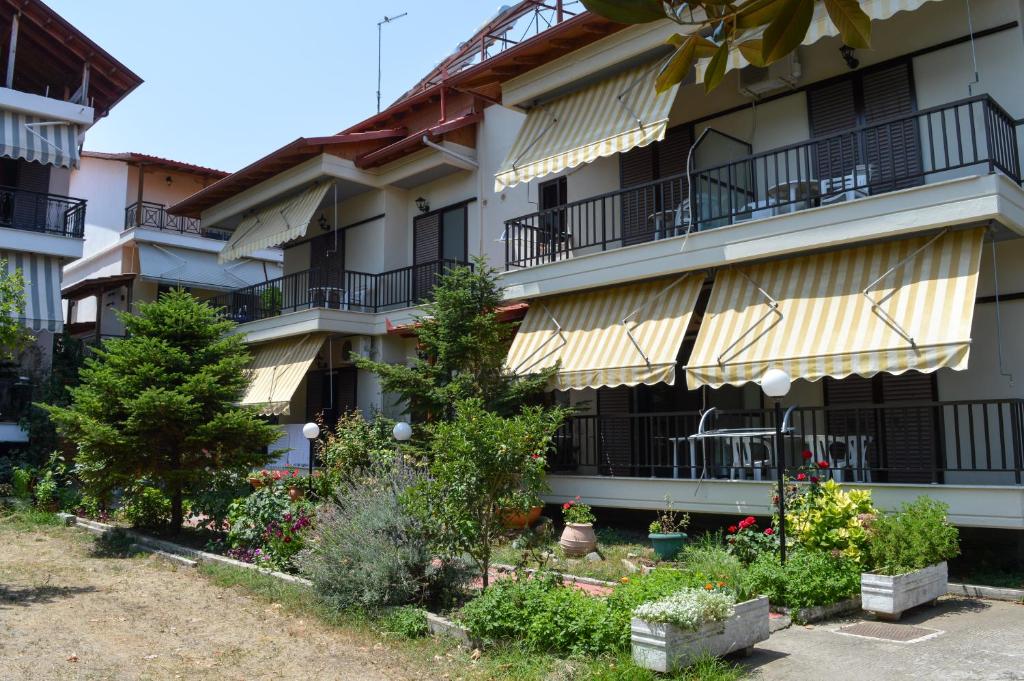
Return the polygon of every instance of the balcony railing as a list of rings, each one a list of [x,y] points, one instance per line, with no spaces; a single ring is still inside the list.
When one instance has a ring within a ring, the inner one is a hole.
[[[1020,184],[1021,172],[1015,120],[987,94],[891,118],[876,123],[662,179],[519,217],[505,222],[506,269],[529,267],[580,255],[732,224],[851,200],[968,174],[1000,172]]]
[[[438,260],[376,274],[345,270],[311,269],[295,273],[223,294],[210,299],[211,304],[225,309],[225,315],[240,323],[248,322],[311,308],[324,308],[363,312],[377,312],[414,306],[429,298],[439,275],[456,266],[470,266],[466,263],[452,260]]]
[[[784,439],[783,464],[790,473],[804,463],[802,452],[810,450],[815,461],[828,461],[825,474],[842,482],[1021,485],[1024,474],[1024,400],[992,400],[984,401],[905,402],[796,409],[790,420],[794,431]],[[697,440],[688,438],[697,432],[701,414],[696,412],[574,416],[558,432],[549,460],[552,470],[626,477],[656,477],[690,479],[775,479],[776,454],[773,436],[732,437]],[[717,429],[775,430],[775,418],[772,409],[719,412],[713,426]]]
[[[0,226],[22,230],[46,233],[77,238],[82,238],[84,234],[86,201],[81,199],[8,187],[0,187]]]
[[[125,209],[124,229],[128,229],[139,226],[154,229],[171,231],[186,234],[191,234],[219,240],[227,240],[231,237],[229,232],[202,227],[200,219],[168,214],[164,205],[152,202],[130,203]]]

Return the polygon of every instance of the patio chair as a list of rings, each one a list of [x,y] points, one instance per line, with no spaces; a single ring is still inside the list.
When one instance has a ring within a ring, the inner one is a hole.
[[[847,174],[821,180],[820,197],[820,205],[829,205],[841,202],[850,201],[868,196],[869,192],[869,186],[873,173],[872,165],[858,164]]]

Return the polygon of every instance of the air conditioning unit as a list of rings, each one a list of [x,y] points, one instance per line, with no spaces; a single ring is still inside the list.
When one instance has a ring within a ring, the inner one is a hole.
[[[801,67],[796,50],[785,57],[765,67],[747,66],[739,71],[739,90],[741,94],[756,99],[787,89],[792,89],[796,87],[801,77]]]

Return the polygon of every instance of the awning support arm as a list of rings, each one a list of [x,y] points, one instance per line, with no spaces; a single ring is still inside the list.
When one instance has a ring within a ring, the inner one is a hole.
[[[781,322],[784,317],[783,313],[779,308],[779,303],[756,282],[741,270],[737,270],[740,276],[747,280],[766,300],[766,304],[769,309],[751,326],[747,329],[728,346],[717,358],[717,363],[722,367],[725,363],[724,358],[758,327],[763,322],[773,316],[777,316],[775,320],[765,331],[766,332]]]
[[[557,349],[565,346],[568,343],[564,336],[562,326],[554,316],[550,312],[546,305],[541,304],[541,307],[552,323],[555,327],[555,331],[534,350],[530,353],[517,365],[512,369],[513,373],[518,374],[520,369],[527,365],[531,359],[545,347],[550,342],[557,337],[561,339],[561,344]]]
[[[637,308],[624,317],[620,322],[623,326],[629,339],[634,347],[641,356],[649,369],[651,367],[651,363],[648,353],[647,355],[631,331],[640,324],[634,324],[632,328],[628,325],[637,315],[653,303],[663,297],[672,289],[692,273],[688,273],[679,277],[659,292],[646,300]]]
[[[534,145],[543,137],[558,123],[558,118],[546,112],[551,118],[550,122],[544,128],[541,132],[537,134],[534,138],[513,161],[511,165],[512,169],[516,170],[519,162]]]
[[[917,349],[917,344],[910,332],[903,328],[882,306],[899,290],[895,288],[877,301],[870,295],[873,288],[897,270],[901,268],[949,232],[948,228],[941,231],[916,250],[901,260],[873,281],[862,291],[862,295],[870,302],[872,311],[877,315],[899,335],[910,343],[911,347]]]

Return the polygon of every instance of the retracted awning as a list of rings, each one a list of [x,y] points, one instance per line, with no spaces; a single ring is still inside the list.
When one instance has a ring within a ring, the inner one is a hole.
[[[588,292],[564,295],[532,302],[525,318],[516,335],[506,361],[506,368],[518,375],[536,373],[560,362],[560,368],[551,385],[552,389],[579,389],[591,387],[665,383],[674,384],[677,356],[705,277],[703,273],[692,273],[673,279],[663,279]]]
[[[0,114],[0,156],[15,159],[19,158],[47,165],[55,165],[70,168],[79,166],[79,147],[77,126],[69,122],[48,120],[4,109]]]
[[[679,85],[659,94],[655,92],[654,81],[662,63],[658,62],[635,67],[534,108],[528,114],[500,170],[495,177],[495,192],[550,174],[664,139],[670,111]]]
[[[248,368],[251,373],[251,382],[241,402],[243,406],[256,406],[261,415],[280,415],[289,413],[291,399],[320,349],[326,336],[322,334],[311,334],[303,337],[272,342],[252,348],[253,359]]]
[[[6,262],[6,269],[11,274],[20,269],[24,283],[24,310],[13,315],[32,331],[44,331],[59,332],[63,327],[63,309],[61,303],[61,277],[62,265],[60,259],[39,254],[16,251],[6,252],[0,250],[0,261]]]
[[[315,184],[296,196],[272,204],[253,213],[242,220],[219,255],[219,262],[223,263],[252,254],[261,249],[276,246],[290,240],[304,236],[308,225],[330,186],[330,182],[324,181]]]
[[[215,290],[233,290],[265,281],[267,277],[260,261],[246,260],[230,264],[219,264],[216,253],[145,243],[138,244],[140,267],[140,277],[147,280],[170,285]]]
[[[882,21],[890,18],[899,12],[916,10],[926,3],[938,0],[860,0],[860,7],[872,21]],[[829,17],[825,3],[816,3],[811,23],[801,44],[807,47],[824,38],[839,35],[839,31]],[[732,49],[727,62],[726,71],[743,68],[750,65],[738,49]],[[710,58],[699,60],[696,68],[697,82],[702,82],[707,67],[710,62]],[[761,38],[760,33],[754,33],[744,38],[745,40]]]
[[[958,370],[967,369],[971,328],[984,229],[980,228],[867,246],[725,270],[717,277],[686,372],[688,387],[738,385],[759,380],[768,368],[781,368],[793,377],[813,381],[826,376],[841,378],[853,374],[869,377],[881,372],[898,374],[911,370],[930,372],[945,367]]]

